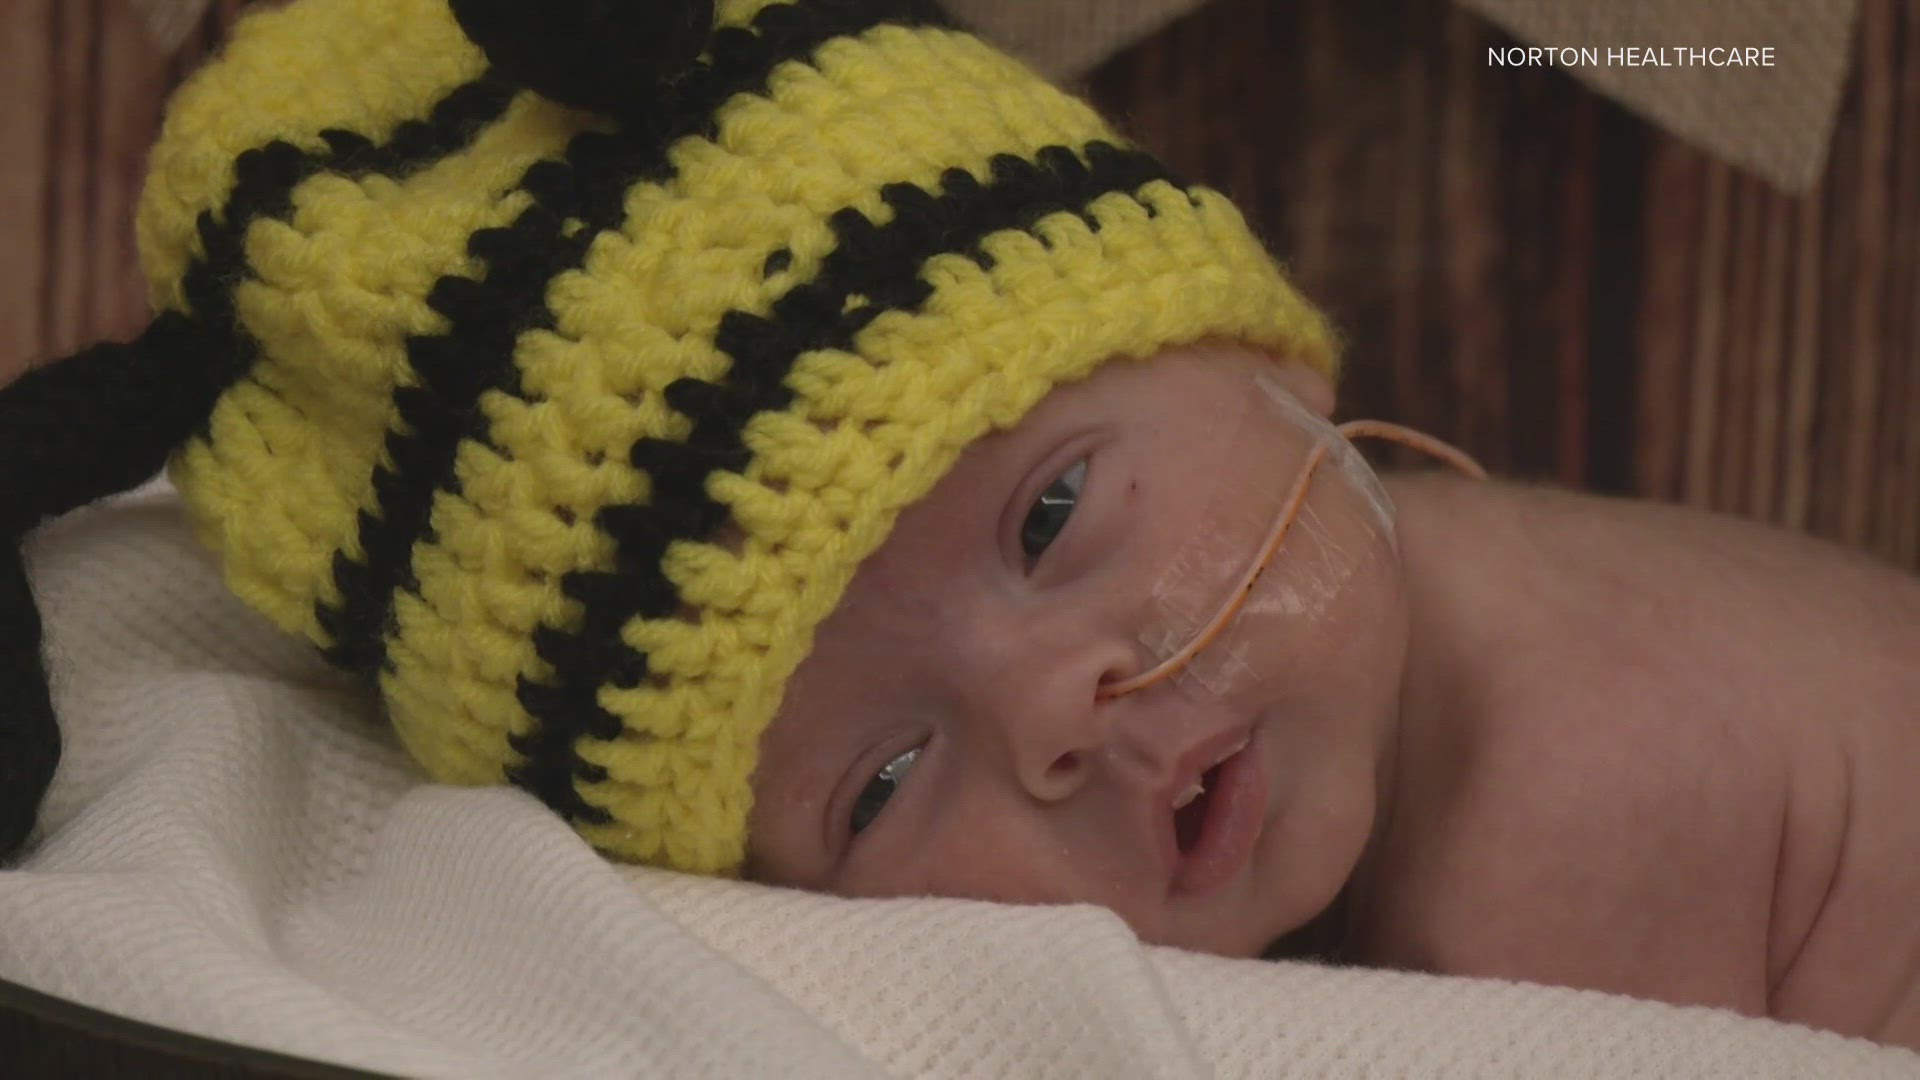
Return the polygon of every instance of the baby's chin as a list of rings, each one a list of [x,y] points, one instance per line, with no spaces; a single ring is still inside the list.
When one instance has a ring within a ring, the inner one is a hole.
[[[1343,887],[1332,903],[1307,922],[1270,941],[1257,955],[1264,960],[1308,960],[1324,962],[1336,962],[1348,959],[1349,922],[1347,916],[1350,887]]]
[[[1242,912],[1239,917],[1223,914],[1212,918],[1180,922],[1149,934],[1138,927],[1133,928],[1144,943],[1235,959],[1331,959],[1338,955],[1339,938],[1345,926],[1344,883],[1334,899],[1304,920],[1276,918],[1274,911],[1258,909]]]

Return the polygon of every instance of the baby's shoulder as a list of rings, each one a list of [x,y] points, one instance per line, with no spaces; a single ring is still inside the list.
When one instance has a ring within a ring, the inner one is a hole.
[[[1611,817],[1677,811],[1674,803],[1707,797],[1749,807],[1778,797],[1781,770],[1806,727],[1782,707],[1781,650],[1795,647],[1803,587],[1788,570],[1795,538],[1683,508],[1586,495],[1544,485],[1413,476],[1388,484],[1400,509],[1401,548],[1413,624],[1409,663],[1425,664],[1445,703],[1445,724],[1473,743],[1490,792],[1543,795],[1577,780],[1593,804],[1568,808],[1569,822],[1612,829]],[[1693,776],[1698,786],[1683,793],[1663,781],[1672,776]]]
[[[1770,648],[1796,641],[1795,655],[1821,640],[1844,637],[1847,654],[1910,667],[1920,627],[1920,578],[1858,552],[1785,529],[1685,506],[1580,493],[1548,484],[1498,481],[1476,482],[1435,473],[1393,476],[1387,485],[1401,509],[1402,553],[1416,584],[1479,592],[1507,608],[1503,621],[1572,620],[1605,637],[1610,626],[1640,639],[1685,634],[1688,647]]]
[[[1477,740],[1465,786],[1514,818],[1537,824],[1532,858],[1551,862],[1553,847],[1570,842],[1587,865],[1607,857],[1610,836],[1621,838],[1607,881],[1642,910],[1664,911],[1675,926],[1693,925],[1665,946],[1676,954],[1731,923],[1726,913],[1745,906],[1765,935],[1759,954],[1777,1015],[1864,1034],[1858,1019],[1910,990],[1912,972],[1876,969],[1883,953],[1920,956],[1920,931],[1907,914],[1920,874],[1920,798],[1912,794],[1920,761],[1920,578],[1819,539],[1686,507],[1585,495],[1546,486],[1408,476],[1388,485],[1401,509],[1402,549],[1419,634],[1459,690],[1450,718]]]
[[[1578,715],[1591,718],[1593,738],[1606,738],[1637,726],[1623,711],[1640,710],[1676,739],[1706,739],[1723,755],[1738,745],[1809,761],[1839,737],[1857,749],[1920,729],[1920,577],[1812,537],[1724,515],[1660,503],[1586,495],[1542,485],[1416,478],[1390,487],[1402,507],[1402,551],[1419,634],[1452,665],[1516,708],[1553,711],[1562,729]]]

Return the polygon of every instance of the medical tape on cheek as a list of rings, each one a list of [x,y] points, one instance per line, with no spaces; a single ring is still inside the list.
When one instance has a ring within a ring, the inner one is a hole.
[[[1246,560],[1237,538],[1258,512],[1248,504],[1261,501],[1249,500],[1223,469],[1243,447],[1258,404],[1247,394],[1231,419],[1224,419],[1211,428],[1220,436],[1191,451],[1188,476],[1213,479],[1213,486],[1192,529],[1150,586],[1147,616],[1136,637],[1144,648],[1143,669],[1151,669],[1184,647],[1218,609],[1215,578],[1222,577],[1222,568]],[[1181,671],[1170,680],[1177,686],[1193,685],[1193,679]],[[1231,656],[1219,662],[1231,667]]]
[[[1328,446],[1327,457],[1319,466],[1315,484],[1324,483],[1335,479],[1334,473],[1363,498],[1377,528],[1397,550],[1397,532],[1395,526],[1395,508],[1377,473],[1349,440],[1327,419],[1303,404],[1276,380],[1263,372],[1252,377],[1262,392],[1262,397],[1274,410],[1315,435],[1315,440]]]
[[[1256,374],[1256,386],[1229,437],[1214,444],[1213,489],[1195,528],[1158,577],[1151,591],[1151,616],[1138,636],[1151,664],[1160,664],[1193,642],[1228,604],[1283,512],[1289,494],[1318,447],[1325,447],[1296,516],[1269,563],[1258,576],[1231,622],[1167,681],[1191,697],[1221,698],[1276,674],[1275,658],[1256,655],[1258,647],[1272,648],[1272,619],[1307,624],[1326,620],[1347,581],[1383,541],[1390,551],[1396,546],[1392,503],[1371,467],[1328,421],[1302,404],[1275,380]]]
[[[1147,652],[1147,668],[1174,656],[1207,626],[1232,586],[1221,569],[1231,567],[1234,574],[1247,564],[1248,547],[1239,541],[1245,533],[1228,533],[1214,524],[1196,529],[1170,562],[1151,592],[1151,618],[1138,635]],[[1169,680],[1177,688],[1222,695],[1231,683],[1251,674],[1244,655],[1244,643],[1227,635],[1215,640]],[[1207,520],[1217,523],[1217,517],[1211,512]]]

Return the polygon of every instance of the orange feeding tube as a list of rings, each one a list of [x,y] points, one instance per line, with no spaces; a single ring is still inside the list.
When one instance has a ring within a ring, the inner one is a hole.
[[[1304,506],[1310,483],[1329,450],[1327,442],[1317,440],[1279,509],[1253,561],[1217,611],[1188,642],[1157,665],[1135,676],[1102,686],[1096,693],[1096,700],[1112,699],[1152,686],[1178,674],[1234,621],[1260,578],[1281,550],[1285,537]],[[1439,458],[1463,474],[1479,480],[1487,477],[1484,469],[1467,454],[1438,439],[1396,424],[1374,420],[1353,420],[1334,428],[1340,436],[1350,439],[1357,436],[1386,438]]]

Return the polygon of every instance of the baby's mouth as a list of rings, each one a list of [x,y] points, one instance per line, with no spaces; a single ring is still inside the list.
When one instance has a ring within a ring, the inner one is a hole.
[[[1191,765],[1199,770],[1183,789],[1168,800],[1172,863],[1171,891],[1189,895],[1208,893],[1238,873],[1245,864],[1262,829],[1267,799],[1265,778],[1254,748],[1255,733],[1250,731],[1224,746],[1219,745]]]
[[[1183,856],[1191,851],[1200,836],[1211,801],[1210,792],[1217,784],[1222,763],[1217,763],[1205,771],[1196,783],[1191,784],[1174,802],[1174,818],[1176,843]]]

